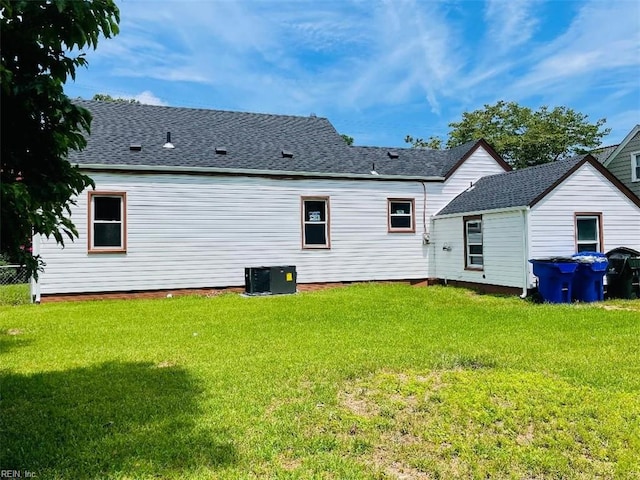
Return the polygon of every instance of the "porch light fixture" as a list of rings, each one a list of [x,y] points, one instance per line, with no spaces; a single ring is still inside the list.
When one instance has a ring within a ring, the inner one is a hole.
[[[167,132],[166,138],[166,142],[163,146],[163,148],[168,149],[174,149],[175,147],[171,142],[171,132]]]

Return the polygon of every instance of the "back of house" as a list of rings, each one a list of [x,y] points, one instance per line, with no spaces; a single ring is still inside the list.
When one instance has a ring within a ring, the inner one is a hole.
[[[72,154],[69,161],[93,178],[96,187],[78,195],[71,216],[80,236],[62,249],[52,239],[34,238],[34,250],[47,264],[32,292],[36,300],[52,295],[213,288],[244,285],[245,267],[294,265],[299,283],[312,283],[387,280],[420,281],[429,278],[429,264],[433,256],[430,218],[474,181],[510,169],[484,141],[472,142],[450,150],[426,150],[348,146],[326,118],[206,110],[106,102],[79,101],[94,117],[86,150]]]

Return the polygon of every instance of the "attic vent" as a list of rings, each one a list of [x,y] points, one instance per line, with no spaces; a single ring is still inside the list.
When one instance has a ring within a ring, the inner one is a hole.
[[[283,149],[281,153],[283,158],[293,158],[293,153],[292,151]]]
[[[130,144],[130,148],[129,146],[130,151],[141,151],[142,147],[142,145],[137,143]]]
[[[163,148],[168,149],[174,149],[175,147],[171,142],[171,132],[167,132],[166,138],[166,142],[163,146]]]
[[[217,147],[216,146],[215,151],[216,154],[225,155],[227,154],[227,149],[224,147]]]
[[[389,158],[393,159],[397,159],[399,156],[398,152],[394,151],[388,151],[387,153],[389,157]]]

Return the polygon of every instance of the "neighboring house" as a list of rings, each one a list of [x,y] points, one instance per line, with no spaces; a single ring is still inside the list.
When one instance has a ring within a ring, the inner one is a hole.
[[[430,263],[434,254],[429,231],[431,217],[457,195],[482,177],[508,171],[510,167],[483,141],[472,142],[448,151],[349,147],[325,118],[257,114],[116,103],[81,101],[94,117],[87,148],[70,156],[70,161],[94,179],[96,187],[77,196],[71,215],[80,237],[61,249],[52,238],[34,237],[34,253],[41,255],[47,266],[32,290],[37,301],[42,295],[140,291],[243,286],[245,267],[295,265],[299,283],[379,280],[424,280],[430,276]]]
[[[617,147],[602,161],[603,165],[609,169],[613,174],[638,196],[640,196],[640,125],[636,125]]]
[[[569,159],[501,174],[484,177],[454,199],[433,218],[432,237],[435,258],[431,265],[430,275],[443,281],[461,284],[481,284],[488,288],[499,286],[526,292],[537,285],[528,259],[555,256],[566,256],[578,251],[606,252],[618,246],[627,246],[640,250],[640,199],[606,169],[592,155],[582,155]]]

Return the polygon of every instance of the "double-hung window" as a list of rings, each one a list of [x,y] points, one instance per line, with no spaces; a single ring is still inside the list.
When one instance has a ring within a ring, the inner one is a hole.
[[[575,216],[576,240],[576,252],[602,252],[603,248],[602,243],[602,217],[601,213],[577,213]]]
[[[302,247],[311,249],[316,248],[320,249],[325,248],[330,248],[330,225],[329,216],[330,212],[329,205],[329,197],[302,197]]]
[[[635,152],[631,154],[631,181],[636,182],[640,182],[640,152]]]
[[[415,221],[414,208],[415,204],[414,199],[388,199],[388,232],[415,232]]]
[[[465,254],[465,269],[482,270],[484,265],[483,258],[483,244],[482,221],[482,216],[471,216],[469,217],[463,217],[464,228]]]
[[[99,192],[91,191],[88,198],[89,208],[88,217],[89,221],[88,230],[88,247],[90,253],[100,252],[109,253],[126,251],[126,193],[122,192]]]

